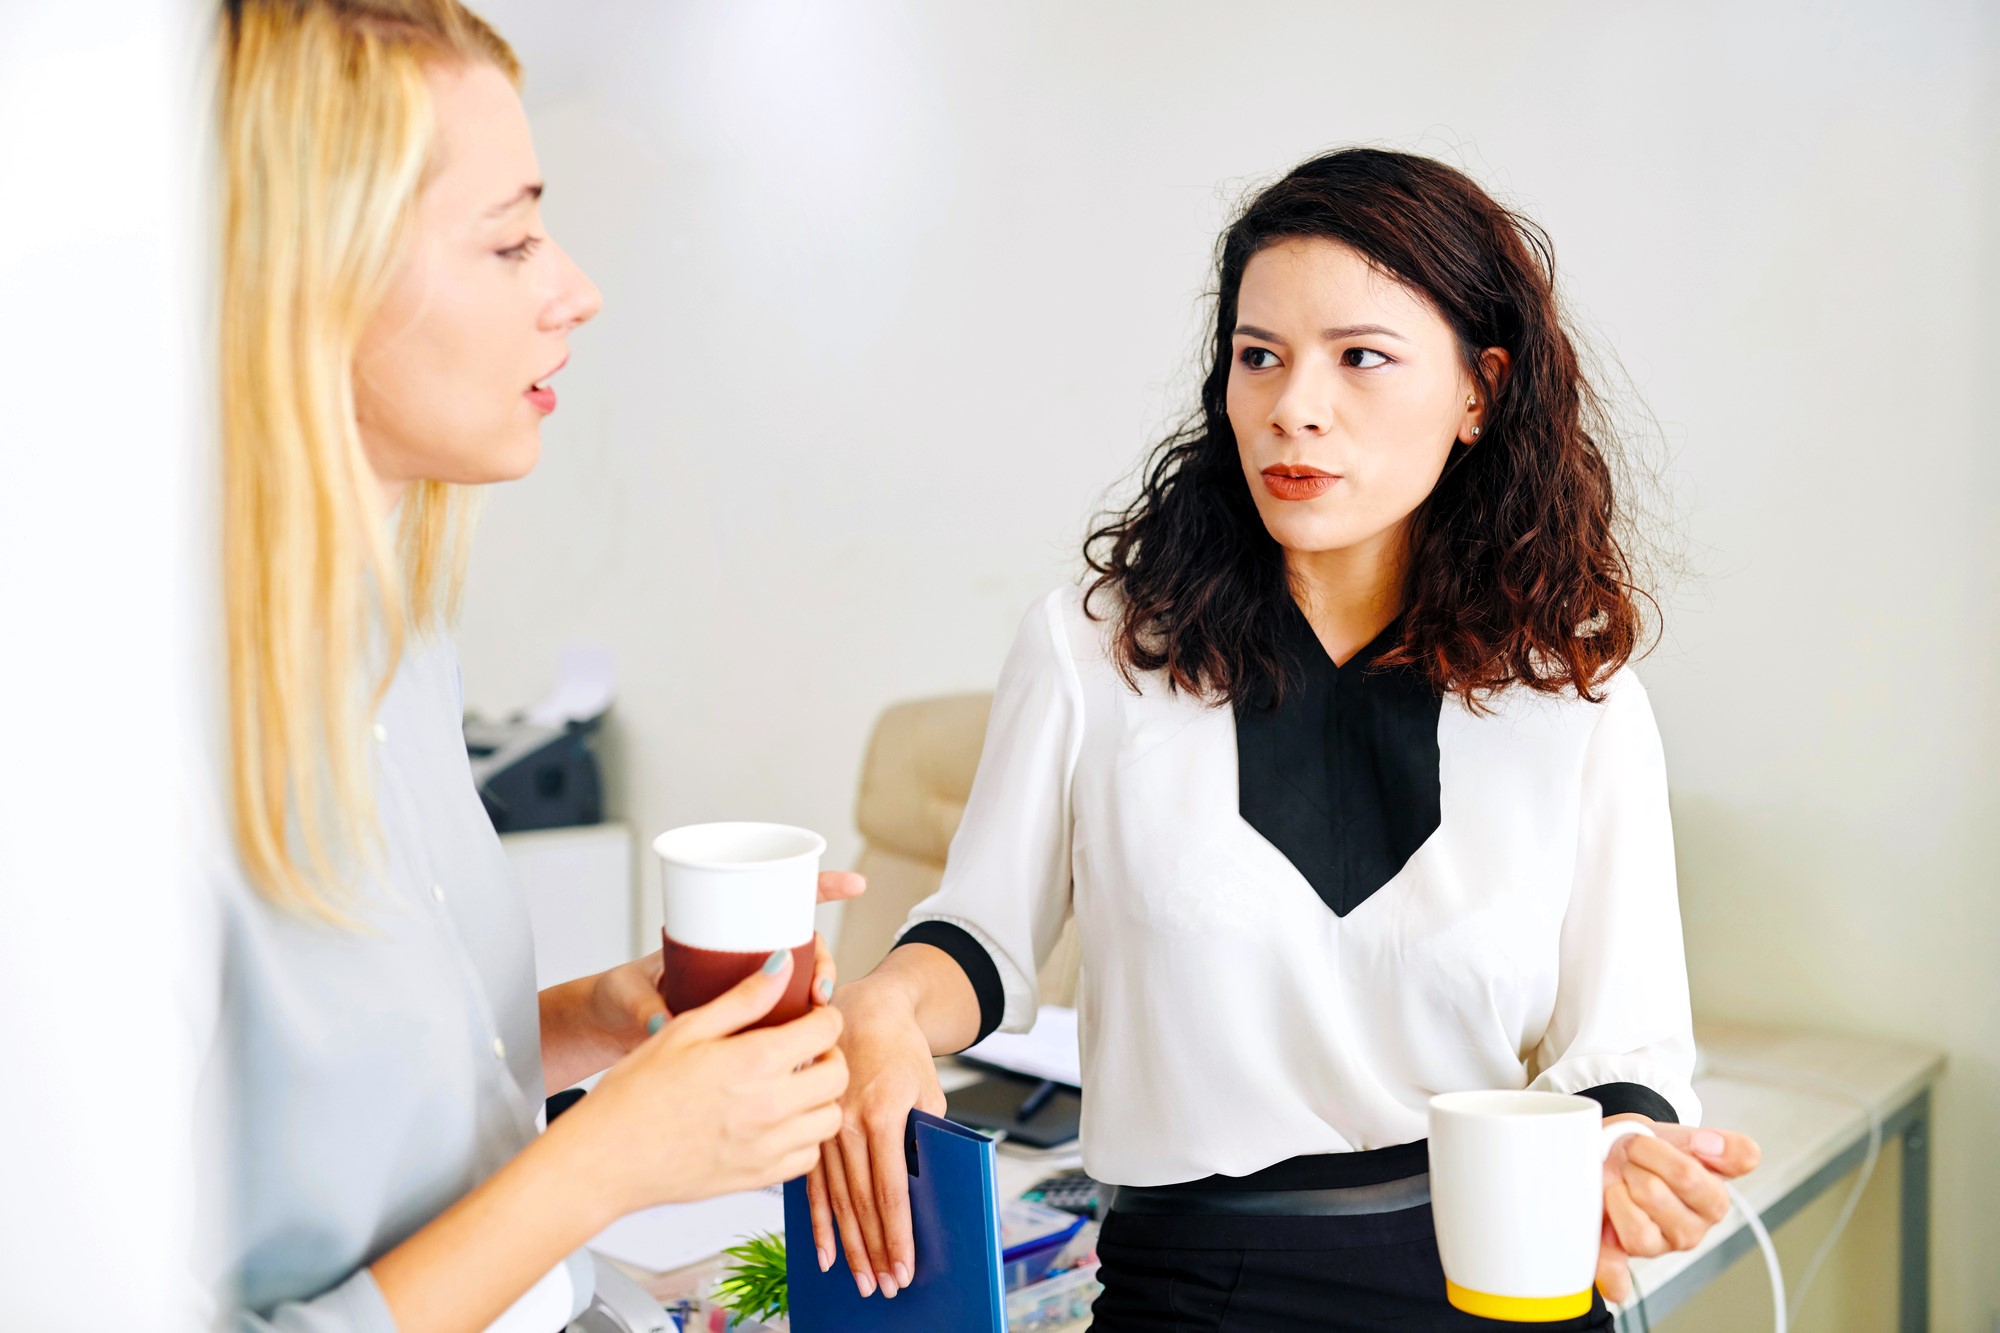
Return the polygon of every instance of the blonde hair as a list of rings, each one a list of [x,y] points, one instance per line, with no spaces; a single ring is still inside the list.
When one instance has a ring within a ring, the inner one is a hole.
[[[467,553],[470,496],[459,488],[421,481],[405,494],[393,543],[381,516],[382,493],[363,451],[355,411],[353,363],[361,337],[395,274],[432,156],[434,127],[425,66],[487,60],[518,82],[517,60],[489,26],[453,0],[239,0],[228,5],[220,49],[220,159],[224,188],[219,348],[231,801],[238,852],[250,880],[273,902],[344,923],[352,873],[378,856],[379,830],[364,734],[398,664],[407,631],[430,632],[454,614]]]

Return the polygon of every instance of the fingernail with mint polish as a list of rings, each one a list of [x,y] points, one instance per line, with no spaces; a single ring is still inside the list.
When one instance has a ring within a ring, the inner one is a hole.
[[[789,955],[789,951],[782,949],[777,949],[772,952],[764,962],[761,969],[764,974],[769,975],[775,974],[782,969],[785,960]]]
[[[834,986],[831,978],[822,978],[817,985],[818,995],[822,1002],[830,1002]]]
[[[647,1031],[649,1035],[657,1034],[665,1024],[665,1015],[661,1013],[655,1013],[647,1021]]]

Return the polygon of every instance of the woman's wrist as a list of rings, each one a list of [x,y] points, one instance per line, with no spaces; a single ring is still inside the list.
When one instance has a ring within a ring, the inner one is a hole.
[[[918,1025],[918,1012],[921,996],[906,980],[884,972],[879,968],[874,973],[836,988],[831,1003],[840,1010],[849,1030],[886,1023]]]
[[[914,1017],[920,997],[906,980],[879,968],[861,979],[836,986],[832,1002],[847,1014],[896,1014]]]
[[[545,1132],[519,1154],[511,1165],[518,1166],[528,1178],[523,1185],[524,1194],[532,1195],[548,1212],[567,1242],[564,1254],[582,1245],[624,1214],[614,1193],[620,1182],[594,1167],[599,1155],[588,1142],[586,1117],[579,1117],[579,1122],[558,1136]]]
[[[612,1159],[605,1136],[595,1133],[593,1098],[587,1097],[553,1123],[515,1161],[532,1157],[537,1188],[558,1191],[562,1197],[556,1211],[581,1231],[580,1245],[631,1210],[623,1194],[628,1179]]]
[[[916,1026],[933,1055],[953,1053],[969,1044],[978,1031],[978,1004],[970,984],[956,962],[942,951],[924,943],[895,948],[869,975],[836,990],[834,1002],[853,1023],[904,1022]]]

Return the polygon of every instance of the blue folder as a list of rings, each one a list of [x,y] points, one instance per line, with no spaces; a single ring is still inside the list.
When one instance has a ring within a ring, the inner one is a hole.
[[[860,1296],[844,1257],[838,1254],[827,1272],[818,1271],[804,1178],[787,1183],[784,1193],[790,1321],[793,1333],[844,1333],[848,1330],[910,1330],[914,1333],[1006,1333],[994,1145],[988,1137],[922,1111],[912,1111],[906,1141],[916,1265],[914,1282],[892,1299]]]

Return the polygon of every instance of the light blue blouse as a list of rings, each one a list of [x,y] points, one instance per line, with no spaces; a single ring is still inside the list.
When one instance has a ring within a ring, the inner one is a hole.
[[[231,1175],[225,1265],[238,1329],[394,1331],[393,1321],[367,1267],[485,1179],[533,1139],[544,1088],[530,923],[493,828],[476,796],[462,735],[462,697],[454,648],[440,639],[411,642],[372,728],[384,857],[355,905],[360,928],[339,929],[272,906],[237,873],[221,875],[225,962],[216,1058],[210,1062],[211,1104],[223,1107],[222,1140]],[[568,1261],[578,1310],[591,1293],[589,1259],[581,1250]]]

